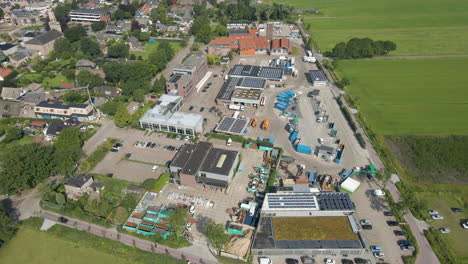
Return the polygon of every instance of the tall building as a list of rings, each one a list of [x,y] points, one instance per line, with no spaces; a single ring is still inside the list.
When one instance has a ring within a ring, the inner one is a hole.
[[[205,55],[200,53],[200,54],[193,55],[188,58],[182,63],[176,66],[173,70],[173,74],[170,79],[166,83],[166,89],[169,94],[177,95],[186,97],[191,95],[194,91],[196,86],[202,79],[206,74],[208,70],[207,61]]]
[[[97,9],[89,8],[84,8],[80,9],[72,10],[69,15],[72,22],[89,22],[104,21],[109,24],[110,24],[111,20],[110,15],[110,11],[106,9],[102,9],[96,8]]]

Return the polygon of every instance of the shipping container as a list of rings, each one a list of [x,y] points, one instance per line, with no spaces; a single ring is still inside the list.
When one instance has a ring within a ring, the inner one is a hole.
[[[309,146],[297,144],[296,147],[296,151],[300,153],[308,154],[312,154],[312,151],[310,147]]]

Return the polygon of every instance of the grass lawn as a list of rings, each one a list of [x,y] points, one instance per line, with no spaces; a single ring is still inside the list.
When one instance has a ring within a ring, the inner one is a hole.
[[[273,226],[275,239],[280,240],[354,240],[359,238],[352,230],[348,218],[343,216],[331,217],[277,217],[273,218]]]
[[[461,220],[468,221],[468,190],[460,191],[461,192],[431,191],[417,193],[417,195],[427,201],[431,210],[436,210],[445,218],[442,220],[428,220],[427,222],[436,229],[443,228],[449,228],[451,232],[447,234],[441,234],[449,241],[456,253],[456,254],[465,259],[463,263],[468,263],[468,252],[466,249],[466,240],[468,236],[468,230],[461,227]],[[453,207],[462,208],[464,211],[460,213],[454,213],[449,209]]]
[[[29,227],[25,227],[20,229],[11,242],[4,248],[0,249],[0,263],[33,264],[41,264],[45,263],[52,264],[61,264],[65,263],[70,264],[94,263],[107,264],[121,264],[142,263],[132,260],[119,257],[113,254],[108,254],[82,243],[76,243],[60,238],[54,236],[50,234],[33,229]]]
[[[29,80],[29,83],[36,82],[37,84],[37,82],[41,83],[44,88],[48,88],[57,87],[62,83],[67,83],[72,82],[74,81],[69,80],[64,76],[61,74],[57,74],[56,77],[52,78],[48,77],[42,78],[40,73],[27,73],[19,78],[19,80],[18,84],[25,86],[27,86],[27,84],[22,80]]]
[[[386,135],[431,135],[468,134],[468,122],[462,122],[468,114],[468,106],[466,99],[468,92],[466,85],[468,78],[466,71],[468,67],[468,58],[436,58],[433,59],[358,60],[341,61],[338,67],[338,72],[340,76],[348,78],[351,84],[348,88],[351,96],[358,106],[369,127],[376,133]]]
[[[376,40],[391,40],[398,44],[397,50],[389,55],[419,55],[442,54],[468,54],[468,46],[464,44],[468,38],[468,2],[453,0],[442,1],[434,0],[415,0],[411,1],[401,0],[384,0],[380,1],[366,0],[288,0],[284,1],[274,0],[282,3],[286,2],[300,8],[317,8],[321,11],[319,15],[304,15],[304,22],[311,24],[311,31],[322,52],[329,50],[337,43],[353,37],[369,37]]]
[[[138,57],[138,56],[142,56],[143,61],[144,60],[147,60],[150,53],[156,50],[157,50],[158,46],[161,41],[168,41],[166,40],[156,40],[156,43],[146,43],[145,48],[144,46],[144,51],[131,51],[130,54],[133,54]],[[174,51],[174,55],[175,54],[181,49],[181,45],[179,41],[169,41],[169,42],[171,46]]]

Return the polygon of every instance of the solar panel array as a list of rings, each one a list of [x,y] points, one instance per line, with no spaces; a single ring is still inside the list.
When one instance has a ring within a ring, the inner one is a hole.
[[[266,78],[269,79],[281,79],[283,75],[283,69],[270,67],[262,67],[258,75],[260,77]]]
[[[230,99],[236,85],[240,78],[232,77],[226,81],[217,97],[219,99],[229,100]]]
[[[322,210],[354,210],[355,208],[348,194],[346,193],[321,193],[319,197],[320,204]]]
[[[265,82],[265,80],[253,78],[247,78],[249,77],[245,78],[244,78],[239,86],[243,87],[258,88],[264,88]]]
[[[274,209],[318,209],[317,201],[315,195],[311,194],[280,194],[274,195],[268,194],[268,207]]]
[[[242,135],[248,124],[249,119],[245,119],[228,117],[224,117],[218,125],[215,130],[219,132],[230,134]]]

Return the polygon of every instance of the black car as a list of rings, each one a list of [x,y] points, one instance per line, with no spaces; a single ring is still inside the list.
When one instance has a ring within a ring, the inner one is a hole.
[[[213,75],[214,78],[218,77],[218,75],[214,74],[216,75]]]
[[[390,226],[397,226],[400,224],[396,221],[387,221],[386,223]]]
[[[150,148],[154,148],[156,145],[156,143],[152,143],[150,147]]]
[[[372,230],[373,226],[372,228],[372,225],[362,225],[362,229],[367,230]]]
[[[348,259],[342,259],[341,262],[343,264],[353,264],[354,262],[352,260]]]
[[[216,108],[214,106],[210,108],[209,111],[210,113],[216,110]]]
[[[404,236],[405,234],[403,231],[399,230],[394,230],[394,234],[397,236]]]
[[[148,142],[146,145],[146,147],[150,147],[152,143],[153,142]]]
[[[69,220],[66,218],[62,216],[60,216],[59,219],[60,222],[63,223],[67,223]]]
[[[201,107],[200,110],[200,112],[203,112],[205,108],[203,107]]]
[[[286,260],[285,260],[287,264],[299,264],[299,261],[297,259],[291,258],[286,258]]]
[[[125,158],[128,159],[131,157],[131,153],[127,153],[126,155],[125,153]]]
[[[462,212],[464,211],[460,208],[451,208],[452,211],[456,213]]]
[[[208,83],[207,86],[211,86],[212,84],[213,83]]]
[[[368,260],[360,258],[354,258],[354,262],[357,264],[365,264],[369,263]]]
[[[190,106],[188,110],[191,111],[194,109],[194,106]]]
[[[410,242],[407,240],[398,240],[397,243],[400,247],[404,246],[408,246],[412,245],[411,242]]]
[[[113,178],[113,173],[109,173],[108,172],[107,177],[112,178]]]
[[[393,216],[393,213],[389,211],[385,211],[383,212],[384,216]]]

